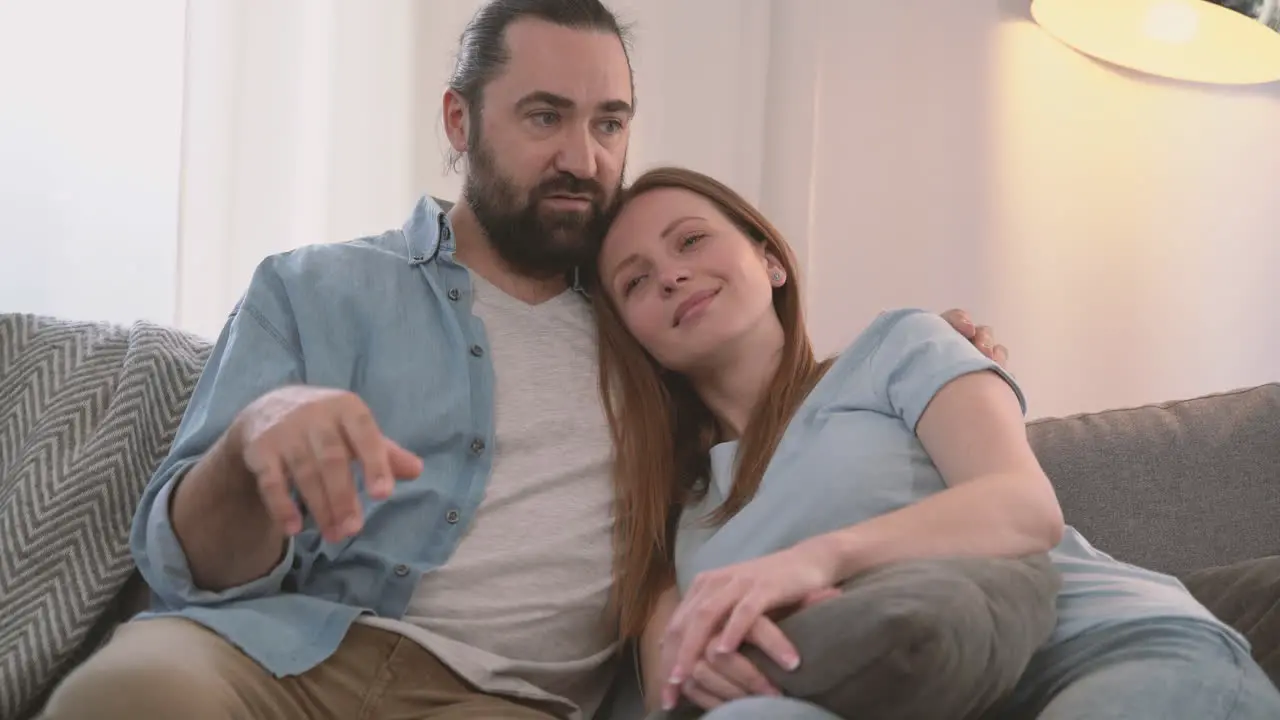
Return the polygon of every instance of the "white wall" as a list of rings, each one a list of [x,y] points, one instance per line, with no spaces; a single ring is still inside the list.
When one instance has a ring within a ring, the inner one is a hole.
[[[990,34],[997,18],[993,1],[949,3],[906,0],[892,3],[827,3],[819,37],[816,135],[812,152],[815,160],[813,201],[808,236],[810,326],[819,351],[840,351],[880,310],[908,306],[940,310],[958,306],[971,310],[980,321],[991,321],[994,309],[988,298],[989,265],[985,245],[991,234],[989,211],[995,201],[989,179],[994,140],[989,133],[992,102]]]
[[[182,114],[184,3],[173,0],[13,0],[0,3],[0,312],[28,312],[125,322],[141,318],[170,323],[175,319],[180,131]]]
[[[272,0],[190,0],[187,112],[184,117],[181,249],[178,320],[184,328],[215,337],[262,257],[306,244],[346,240],[400,224],[416,197],[414,143],[419,135],[412,101],[416,85],[414,12],[424,4],[408,0]]]

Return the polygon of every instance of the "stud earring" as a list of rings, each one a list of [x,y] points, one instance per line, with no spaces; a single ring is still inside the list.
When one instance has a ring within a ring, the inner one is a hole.
[[[783,275],[781,270],[775,269],[771,272],[770,277],[771,281],[776,285],[780,285],[783,280]]]

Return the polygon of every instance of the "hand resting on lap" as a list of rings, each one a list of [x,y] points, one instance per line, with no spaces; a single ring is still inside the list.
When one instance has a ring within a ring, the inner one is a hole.
[[[875,569],[843,584],[839,595],[779,620],[778,625],[799,651],[803,662],[796,671],[785,670],[754,646],[744,646],[741,651],[785,695],[811,702],[845,718],[868,720],[968,720],[979,715],[1012,690],[1035,651],[1047,640],[1057,621],[1055,605],[1062,579],[1045,554],[1020,558],[951,558],[901,562]],[[703,711],[686,701],[674,710],[649,714],[649,720],[677,720],[700,717]]]

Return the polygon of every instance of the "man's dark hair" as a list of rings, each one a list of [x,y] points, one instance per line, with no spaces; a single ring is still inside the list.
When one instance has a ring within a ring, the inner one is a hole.
[[[522,19],[537,19],[563,27],[609,33],[619,38],[630,69],[629,47],[630,43],[629,31],[600,0],[490,0],[480,8],[462,33],[454,69],[448,83],[450,88],[461,96],[468,105],[473,134],[478,132],[484,87],[500,73],[510,58],[504,32],[513,23]],[[454,168],[461,155],[452,153],[449,165]],[[634,106],[634,75],[632,71],[633,102]]]

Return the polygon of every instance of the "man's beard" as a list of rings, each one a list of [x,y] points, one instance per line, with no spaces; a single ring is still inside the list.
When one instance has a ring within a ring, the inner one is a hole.
[[[480,140],[468,155],[468,171],[464,180],[463,194],[494,249],[511,269],[529,277],[548,278],[566,274],[575,268],[591,262],[607,227],[612,203],[618,198],[622,182],[608,194],[597,181],[562,173],[537,185],[521,198],[522,190],[500,172],[487,145]],[[544,208],[540,200],[555,194],[570,194],[590,197],[589,207],[581,211],[555,211]]]

